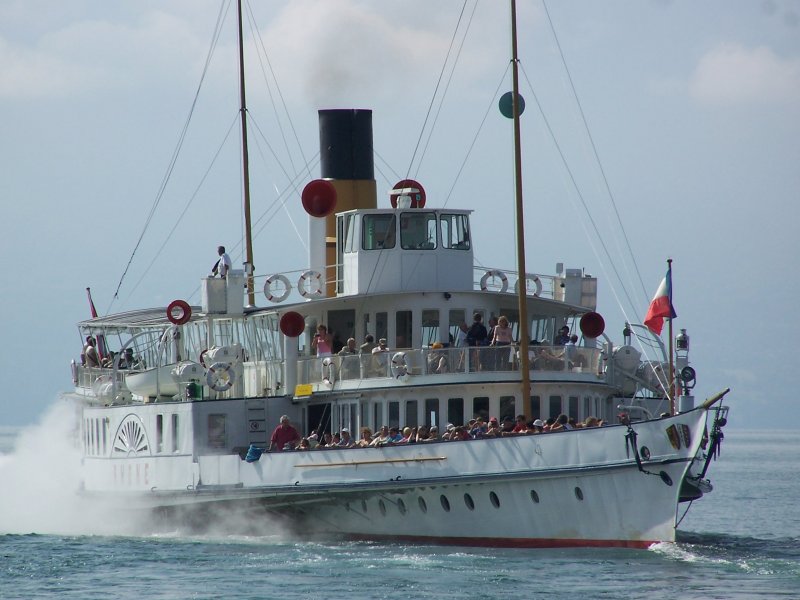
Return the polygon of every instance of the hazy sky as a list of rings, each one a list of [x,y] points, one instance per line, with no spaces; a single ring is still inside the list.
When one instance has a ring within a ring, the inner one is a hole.
[[[625,318],[641,319],[671,257],[674,261],[676,328],[688,328],[701,398],[731,386],[732,426],[794,426],[800,411],[790,381],[798,323],[794,302],[800,295],[795,269],[800,249],[796,232],[800,181],[800,6],[795,1],[561,0],[547,5],[570,75],[566,75],[543,3],[518,1],[522,92],[528,104],[522,123],[528,271],[552,275],[557,261],[599,277],[600,306],[611,336],[619,340]],[[69,363],[82,348],[74,323],[89,316],[84,288],[91,286],[99,311],[165,306],[176,297],[198,302],[199,279],[209,271],[219,242],[228,245],[235,263],[242,263],[237,80],[233,7],[224,20],[182,150],[115,302],[111,300],[158,194],[200,81],[221,3],[215,0],[85,1],[4,0],[0,5],[0,199],[5,266],[2,357],[5,377],[0,425],[30,424],[71,385]],[[453,0],[301,0],[294,2],[251,2],[258,35],[247,25],[256,272],[266,274],[305,268],[305,222],[298,191],[318,174],[317,108],[372,108],[380,206],[395,180],[410,175],[425,184],[430,206],[472,208],[476,257],[483,266],[514,268],[512,145],[510,123],[497,112],[497,94],[510,89],[508,5],[500,1],[468,1],[426,129],[422,129],[464,2]],[[643,286],[631,268],[603,174],[636,258]],[[603,168],[601,173],[570,87],[571,78]],[[551,129],[570,169],[565,168],[550,133]]]

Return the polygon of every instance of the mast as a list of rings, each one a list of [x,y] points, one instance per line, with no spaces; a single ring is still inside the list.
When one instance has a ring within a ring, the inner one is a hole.
[[[241,118],[244,202],[246,260],[245,267],[247,279],[248,305],[255,306],[255,297],[253,277],[253,257],[251,224],[249,166],[247,131],[247,117],[245,83],[244,51],[243,44],[242,9],[242,0],[238,0],[238,30],[240,81],[240,108]]]
[[[669,304],[670,314],[668,320],[668,329],[669,343],[668,347],[669,357],[669,392],[670,414],[676,414],[676,406],[675,402],[676,396],[676,383],[674,363],[673,337],[673,323],[672,284],[672,272],[671,274],[672,258],[668,259],[669,295]]]
[[[530,333],[527,312],[527,287],[525,257],[522,178],[521,142],[517,42],[516,19],[516,0],[511,0],[512,73],[513,88],[512,93],[515,163],[517,261],[518,278],[519,342],[521,384],[522,411],[527,420],[531,420],[530,399],[530,370],[528,350]]]

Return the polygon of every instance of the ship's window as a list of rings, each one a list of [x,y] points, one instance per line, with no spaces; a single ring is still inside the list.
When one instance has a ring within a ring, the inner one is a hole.
[[[451,511],[450,510],[450,505],[449,501],[445,495],[441,495],[440,498],[440,502],[442,506],[442,508],[447,512]]]
[[[448,422],[453,424],[456,426],[464,425],[464,405],[463,398],[450,398],[448,401],[448,409],[447,418]],[[443,431],[439,432],[443,434]]]
[[[406,310],[397,311],[395,316],[396,320],[396,331],[395,348],[399,349],[412,347],[412,311]]]
[[[579,416],[578,406],[579,402],[579,398],[575,396],[571,396],[569,399],[569,407],[568,416],[577,420]]]
[[[465,504],[470,511],[474,510],[475,506],[474,502],[470,494],[466,493],[464,495],[464,500]]]
[[[507,418],[515,419],[516,412],[515,409],[515,396],[501,396],[500,399],[500,413],[499,411],[500,422],[502,422],[504,418],[509,417]]]
[[[531,411],[530,413],[533,419],[541,418],[541,400],[538,395],[530,396],[531,407]]]
[[[95,418],[95,453],[99,455],[100,441],[100,420]]]
[[[179,414],[172,414],[171,423],[171,451],[174,453],[178,451],[179,447],[178,428],[179,418]]]
[[[578,500],[582,501],[584,498],[583,492],[582,492],[581,488],[575,486],[574,491],[575,495]]]
[[[374,343],[378,343],[381,338],[386,338],[388,341],[388,313],[384,312],[377,312],[376,315],[376,326]]]
[[[208,414],[208,428],[207,432],[208,438],[208,448],[221,449],[226,447],[226,414]]]
[[[436,342],[443,341],[445,340],[440,340],[440,330],[439,311],[437,310],[430,309],[422,311],[422,320],[421,343],[422,347],[429,346]]]
[[[425,399],[425,424],[429,427],[440,424],[439,415],[439,399],[433,398]]]
[[[455,346],[460,328],[460,324],[465,322],[465,311],[462,309],[450,309],[448,315],[448,326],[449,338],[448,340],[451,346]]]
[[[400,220],[401,248],[405,249],[419,249],[426,250],[435,249],[437,245],[436,226],[436,217],[434,213],[414,211],[401,213]]]
[[[492,491],[489,495],[491,503],[495,508],[499,508],[500,507],[500,503],[499,498],[496,493]]]
[[[423,513],[427,513],[427,506],[425,501],[423,497],[418,497],[418,502],[420,509]]]
[[[556,396],[550,396],[549,401],[549,417],[555,418],[559,416],[562,412],[561,403],[561,396],[554,395]]]
[[[440,223],[442,247],[459,250],[469,250],[470,246],[469,223],[467,215],[459,214],[442,214],[440,217]]]
[[[157,414],[156,419],[156,452],[159,453],[163,452],[163,441],[164,435],[163,418],[163,414]]]
[[[375,402],[373,406],[374,408],[374,417],[373,421],[374,425],[374,430],[377,434],[377,430],[386,423],[383,422],[383,406],[381,402]]]
[[[397,501],[397,505],[398,509],[401,514],[401,515],[405,515],[407,511],[406,505],[402,499],[398,499]]]
[[[538,494],[535,490],[531,490],[530,493],[531,499],[533,502],[538,504],[540,501],[539,495]]]
[[[473,400],[473,418],[481,417],[485,423],[488,423],[490,417],[489,412],[489,397],[475,397]]]
[[[531,332],[530,339],[541,342],[545,345],[551,345],[553,341],[553,326],[552,328],[553,318],[541,318],[533,317],[531,321]]]
[[[418,400],[407,400],[406,403],[405,419],[404,426],[414,427],[418,427]]]
[[[343,219],[343,249],[345,253],[350,253],[356,251],[357,249],[355,234],[356,215],[345,215]]]
[[[394,214],[366,214],[363,219],[362,241],[363,249],[366,250],[387,249],[395,247],[396,233],[396,222]]]
[[[390,401],[388,404],[388,425],[391,427],[400,427],[400,405],[399,401]]]

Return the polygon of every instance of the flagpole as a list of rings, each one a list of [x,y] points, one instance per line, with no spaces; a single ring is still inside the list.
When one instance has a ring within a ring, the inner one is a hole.
[[[669,388],[670,414],[675,415],[675,380],[673,342],[673,320],[671,312],[672,308],[672,274],[671,269],[672,261],[671,257],[668,261],[669,295],[670,315],[668,319],[668,330],[669,342],[668,346],[669,352]]]

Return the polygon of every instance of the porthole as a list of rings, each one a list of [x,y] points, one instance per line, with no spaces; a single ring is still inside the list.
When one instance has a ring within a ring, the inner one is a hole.
[[[399,511],[402,515],[405,515],[407,511],[406,505],[402,499],[398,499],[397,504]]]
[[[642,446],[640,452],[641,458],[646,461],[649,461],[651,457],[651,453],[648,447],[646,446]]]
[[[381,498],[381,500],[379,500],[379,507],[381,514],[385,516],[386,514],[386,507],[384,502]]]
[[[533,502],[538,504],[540,501],[539,495],[538,494],[535,490],[531,490],[530,493],[531,499]]]
[[[427,512],[427,506],[425,501],[423,497],[419,497],[418,500],[419,507],[422,512],[425,513]]]
[[[474,502],[470,494],[466,493],[464,495],[464,500],[465,504],[469,510],[474,510],[475,507]]]
[[[495,508],[499,508],[500,507],[500,503],[499,498],[495,492],[490,492],[489,496],[492,504]]]
[[[445,495],[440,495],[440,500],[442,507],[446,512],[450,512],[450,505],[449,501]]]
[[[582,491],[579,487],[575,487],[574,492],[577,499],[581,501],[585,498]]]
[[[367,504],[365,500],[362,500],[361,503],[362,510],[365,514],[367,511]]]

